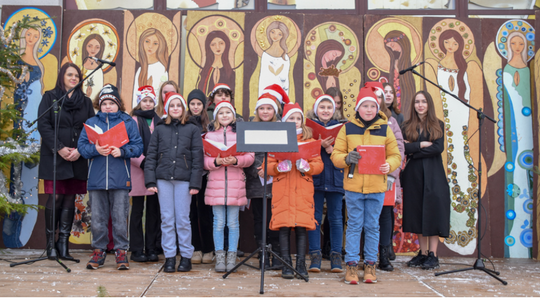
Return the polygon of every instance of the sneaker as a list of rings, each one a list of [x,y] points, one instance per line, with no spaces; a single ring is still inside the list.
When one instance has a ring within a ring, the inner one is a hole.
[[[216,256],[215,271],[218,272],[226,272],[226,252],[223,250],[221,250],[216,252]]]
[[[336,273],[340,273],[343,271],[341,261],[341,254],[337,252],[333,252],[333,250],[330,255],[331,272]]]
[[[422,254],[421,249],[418,254],[408,262],[407,261],[407,266],[410,267],[420,267],[424,262],[427,257],[427,256]]]
[[[358,269],[358,264],[355,262],[348,262],[346,265],[346,270],[345,281],[344,281],[346,284],[357,285],[359,281],[358,274],[357,275]]]
[[[318,273],[321,271],[322,255],[321,251],[318,250],[311,253],[310,258],[310,265],[308,271],[311,272]]]
[[[207,264],[211,264],[213,261],[214,257],[214,253],[212,251],[208,253],[204,253],[202,257],[202,263]]]
[[[203,255],[202,256],[202,251],[195,251],[192,256],[191,261],[191,263],[196,264],[198,264],[202,263]]]
[[[365,264],[364,267],[364,275],[363,282],[366,283],[375,283],[377,282],[376,273],[376,268],[375,264]]]
[[[128,259],[126,255],[126,250],[123,250],[117,249],[115,253],[116,258],[117,268],[119,270],[128,270],[129,268],[129,264]]]
[[[230,271],[236,266],[237,252],[227,252],[226,263],[226,271],[228,272]],[[236,272],[238,270],[236,269],[232,272]]]
[[[434,252],[429,251],[427,256],[424,261],[420,267],[425,270],[428,270],[435,269],[439,268],[439,263],[438,256],[437,258],[434,254]]]
[[[145,255],[143,251],[136,251],[132,252],[130,259],[131,257],[131,261],[132,260],[136,262],[147,262],[148,260],[147,256]]]
[[[91,259],[87,264],[86,268],[95,270],[104,265],[105,260],[106,256],[106,252],[104,250],[96,249],[95,249],[91,255]]]

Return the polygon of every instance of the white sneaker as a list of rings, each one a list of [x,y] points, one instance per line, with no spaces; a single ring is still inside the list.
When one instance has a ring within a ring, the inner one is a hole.
[[[201,251],[195,251],[192,256],[191,260],[192,264],[200,264],[202,262],[203,256]]]
[[[212,263],[214,258],[214,253],[212,252],[207,253],[203,254],[202,259],[202,263],[206,264],[210,264]]]

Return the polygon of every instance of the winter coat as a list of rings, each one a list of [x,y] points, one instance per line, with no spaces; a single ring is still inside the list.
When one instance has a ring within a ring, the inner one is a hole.
[[[392,115],[396,120],[398,124],[398,126],[401,126],[403,123],[404,119],[404,115],[402,113],[398,114],[395,112],[393,108],[388,109],[391,111]]]
[[[401,157],[403,163],[404,159],[405,161],[405,157],[404,150],[405,152],[403,137],[400,127],[396,120],[393,116],[389,118],[388,124],[391,128],[396,138]],[[397,169],[388,174],[389,175],[395,178],[396,196],[396,202],[402,202],[400,175],[402,166],[400,165]]]
[[[196,125],[195,120],[192,116],[185,124],[181,124],[179,120],[174,120],[168,125],[163,121],[158,123],[152,135],[148,149],[144,171],[146,188],[155,187],[158,179],[165,180],[172,180],[189,182],[189,189],[201,190],[203,167],[203,150],[202,139],[200,134],[200,130]]]
[[[338,135],[331,158],[335,166],[339,168],[347,168],[344,173],[347,177],[350,167],[346,164],[345,160],[349,152],[361,145],[385,145],[386,159],[390,166],[390,172],[396,170],[401,164],[401,158],[396,139],[391,129],[387,125],[388,120],[384,113],[379,112],[379,119],[367,128],[365,128],[363,123],[357,118],[352,119],[350,123],[345,124]],[[348,191],[366,194],[387,192],[387,178],[385,174],[359,174],[356,168],[352,179],[344,177],[344,189]]]
[[[64,107],[59,112],[59,125],[57,137],[57,147],[53,148],[54,142],[54,111],[50,111],[38,120],[37,127],[42,139],[41,144],[38,179],[53,180],[53,158],[55,153],[65,147],[73,148],[77,148],[80,134],[83,129],[83,123],[95,115],[91,100],[81,93],[76,96],[72,95],[73,98],[77,97],[78,100],[73,100],[76,104],[76,108],[69,110]],[[88,161],[82,157],[73,162],[64,160],[60,155],[57,155],[57,180],[65,180],[73,178],[79,180],[87,180],[88,174]],[[45,92],[38,109],[38,118],[53,104],[53,100],[58,100],[65,94],[58,88]]]
[[[111,155],[103,156],[97,152],[95,145],[89,142],[85,129],[83,129],[78,143],[80,155],[89,160],[88,185],[88,190],[98,190],[131,189],[130,158],[139,157],[143,151],[143,144],[135,121],[127,114],[120,111],[113,113],[106,113],[99,111],[96,116],[91,118],[86,121],[87,125],[92,126],[96,125],[101,128],[104,132],[124,121],[129,140],[127,144],[121,147],[121,156],[116,158]]]
[[[246,176],[243,169],[253,164],[254,160],[254,153],[247,153],[242,155],[237,155],[237,164],[228,166],[219,165],[215,166],[215,157],[204,155],[204,169],[209,171],[208,180],[205,196],[205,204],[213,206],[218,205],[240,206],[247,205],[246,190]],[[236,144],[236,122],[224,128],[221,127],[217,130],[214,129],[213,121],[209,126],[206,138],[207,139],[222,143],[228,146]]]
[[[434,140],[432,146],[425,148],[420,148],[420,141],[429,141],[429,134],[423,132],[415,142],[405,143],[405,153],[407,156],[407,163],[401,175],[401,184],[403,188],[403,231],[430,236],[449,237],[450,221],[450,191],[445,168],[442,162],[442,154],[444,151],[444,136]],[[444,132],[444,123],[439,121],[441,128]],[[408,140],[404,133],[404,140]]]
[[[142,155],[137,158],[131,158],[131,165],[132,185],[132,189],[129,195],[132,196],[146,196],[155,194],[155,193],[147,190],[145,184],[144,175],[144,171],[141,167],[142,162],[145,158],[144,154],[140,154]],[[155,127],[154,124],[154,118],[149,127],[151,132],[153,132]],[[137,125],[138,130],[138,121],[136,116],[132,116]]]
[[[259,198],[263,198],[264,194],[264,187],[259,177],[257,168],[263,166],[265,152],[255,152],[255,158],[253,164],[248,167],[244,168],[244,172],[246,176],[246,195],[248,199]],[[268,198],[272,198],[272,183],[267,183],[266,192]],[[254,117],[250,117],[250,121],[252,121]],[[264,170],[264,166],[262,169]]]
[[[291,171],[287,172],[279,172],[277,168],[279,161],[272,157],[268,157],[268,174],[273,176],[272,203],[272,217],[268,227],[272,230],[278,230],[282,227],[304,227],[310,230],[314,230],[316,226],[317,222],[314,217],[315,208],[314,205],[314,197],[313,176],[321,173],[324,167],[321,157],[318,156],[307,160],[309,164],[310,170],[303,174],[297,170],[295,162],[293,162]],[[302,133],[297,136],[298,142],[302,142]],[[304,142],[314,141],[314,139],[309,139]]]

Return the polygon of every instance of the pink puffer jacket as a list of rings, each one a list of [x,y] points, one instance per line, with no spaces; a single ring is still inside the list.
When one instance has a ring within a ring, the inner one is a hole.
[[[204,155],[204,169],[209,171],[208,180],[205,196],[205,205],[223,205],[240,206],[247,205],[246,190],[246,177],[242,168],[249,167],[254,161],[254,153],[247,153],[245,154],[236,156],[238,164],[229,166],[220,166],[216,167],[214,163],[215,158]],[[213,132],[213,123],[210,123],[209,131],[206,135],[206,139],[212,140],[217,142],[224,143],[226,138],[226,145],[230,146],[236,143],[236,124],[232,124],[225,129],[221,128]]]
[[[131,158],[131,177],[132,189],[129,194],[129,196],[146,196],[153,195],[154,193],[146,189],[144,177],[144,171],[140,167],[140,165],[146,156],[142,155],[137,158]],[[149,126],[151,133],[153,133],[154,127],[154,121],[153,118],[150,126]],[[138,121],[136,116],[133,116],[134,121],[136,122],[138,127]]]
[[[404,152],[405,151],[402,133],[399,125],[397,121],[394,117],[390,117],[388,124],[391,128],[396,138],[402,161],[402,165],[405,159]],[[396,190],[396,202],[401,204],[402,200],[402,196],[400,180],[400,174],[402,166],[401,166],[389,174],[391,176],[395,178]]]

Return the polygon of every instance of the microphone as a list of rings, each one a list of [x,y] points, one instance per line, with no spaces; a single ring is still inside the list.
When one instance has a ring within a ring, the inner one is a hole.
[[[425,63],[425,61],[423,61],[421,62],[416,64],[410,67],[403,70],[399,71],[399,74],[402,75],[407,72],[412,70],[417,67]]]
[[[350,179],[354,178],[353,177],[356,165],[355,163],[352,163],[350,166],[348,174],[347,178],[348,177]],[[354,151],[357,151],[357,148],[355,148]]]
[[[102,63],[107,64],[114,67],[115,65],[116,67],[116,63],[112,62],[113,61],[108,61],[104,60],[94,57],[87,57],[93,59],[95,61],[97,61]]]

